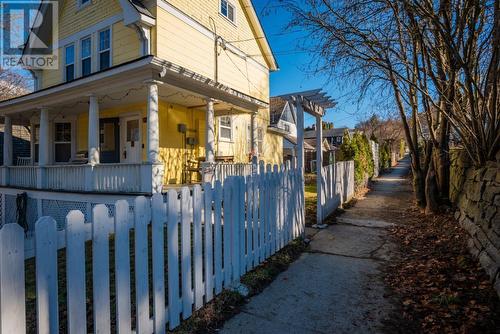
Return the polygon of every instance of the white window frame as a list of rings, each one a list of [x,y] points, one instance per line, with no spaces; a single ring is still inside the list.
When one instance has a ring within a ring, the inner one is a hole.
[[[108,69],[112,67],[113,67],[113,56],[112,49],[113,51],[112,42],[112,36],[113,32],[111,26],[109,26],[104,28],[97,31],[96,38],[97,40],[95,44],[96,44],[96,53],[97,71],[101,71],[100,57],[101,53],[108,51],[109,51],[109,65]],[[109,48],[104,50],[100,50],[100,33],[104,31],[109,31]]]
[[[77,65],[76,61],[78,57],[77,56],[77,49],[75,43],[71,43],[64,46],[64,69],[63,78],[64,82],[67,82],[67,72],[66,70],[69,65],[74,65],[73,66],[73,79],[74,81],[77,77]],[[73,62],[72,64],[68,64],[66,61],[66,51],[69,47],[73,47]]]
[[[218,128],[219,132],[218,136],[220,141],[231,142],[233,141],[233,120],[232,116],[228,115],[224,115],[226,116],[219,116],[218,119]],[[222,136],[222,132],[221,130],[222,128],[231,130],[230,131],[230,138],[224,137]],[[223,118],[228,118],[230,121],[230,126],[222,125],[221,122]]]
[[[83,77],[83,65],[82,67],[83,60],[90,58],[90,72],[88,75],[92,74],[94,72],[93,69],[93,62],[94,56],[93,47],[93,40],[92,35],[88,35],[84,37],[82,37],[79,41],[79,47],[80,45],[79,52],[79,77]],[[83,41],[89,39],[90,41],[90,56],[85,58],[82,57],[82,54],[83,50],[82,45]]]
[[[58,165],[71,164],[71,160],[75,159],[76,155],[77,147],[76,143],[77,139],[77,116],[67,116],[63,118],[61,117],[56,117],[52,122],[50,131],[52,140],[51,141],[51,160],[53,164]],[[55,162],[56,156],[56,144],[60,144],[62,143],[67,144],[68,142],[55,142],[56,128],[56,123],[71,123],[71,150],[70,161],[66,162]]]
[[[219,0],[219,14],[232,24],[237,25],[237,10],[236,6],[232,1],[228,0]],[[228,8],[227,11],[228,15],[227,16],[222,13],[222,5],[223,1],[227,4]],[[229,17],[229,6],[232,7],[233,11],[233,19],[232,21]]]

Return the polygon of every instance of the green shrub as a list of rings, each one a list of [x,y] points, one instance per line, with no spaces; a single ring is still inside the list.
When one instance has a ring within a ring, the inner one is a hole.
[[[346,129],[343,143],[340,147],[339,160],[344,161],[353,160],[355,167],[355,184],[357,188],[366,186],[367,182],[374,174],[374,165],[371,147],[369,141],[365,135],[360,132],[357,132],[351,137]]]
[[[390,168],[391,164],[391,155],[390,146],[387,142],[382,144],[381,144],[379,148],[379,161],[380,169],[383,170]]]
[[[404,140],[402,138],[400,141],[399,153],[399,157],[402,158],[404,157],[406,149],[406,144]]]

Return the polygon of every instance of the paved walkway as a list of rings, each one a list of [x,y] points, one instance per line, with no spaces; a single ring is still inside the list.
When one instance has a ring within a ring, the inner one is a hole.
[[[388,315],[392,308],[391,303],[384,297],[385,289],[381,276],[381,269],[390,257],[392,246],[387,239],[387,228],[401,219],[404,208],[408,206],[411,199],[411,188],[404,179],[409,167],[409,162],[406,158],[392,172],[381,177],[374,184],[373,190],[362,200],[337,219],[337,223],[324,230],[309,230],[305,232],[313,235],[309,251],[305,253],[274,281],[271,285],[245,305],[241,313],[229,320],[222,329],[222,333],[348,333],[381,333],[382,322]]]

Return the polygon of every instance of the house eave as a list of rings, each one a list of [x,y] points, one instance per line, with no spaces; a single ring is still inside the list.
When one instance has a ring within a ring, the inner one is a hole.
[[[123,86],[129,83],[134,84],[141,83],[147,80],[157,80],[182,89],[190,91],[204,97],[217,99],[237,106],[250,112],[254,112],[269,107],[268,103],[238,91],[204,76],[167,61],[153,56],[146,56],[127,63],[110,68],[73,81],[46,88],[23,96],[0,102],[0,116],[47,107],[73,99],[76,95],[81,96],[99,93],[104,87]]]

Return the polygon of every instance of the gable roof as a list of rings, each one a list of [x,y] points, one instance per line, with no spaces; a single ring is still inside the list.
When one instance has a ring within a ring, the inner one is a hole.
[[[287,101],[284,99],[280,97],[271,97],[270,100],[270,109],[271,121],[273,124],[278,123],[279,120],[284,111]]]
[[[271,71],[275,71],[279,69],[277,61],[273,53],[262,26],[251,0],[241,0],[243,7],[243,9],[248,17],[252,28],[254,29],[255,38],[268,65]]]

